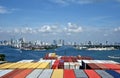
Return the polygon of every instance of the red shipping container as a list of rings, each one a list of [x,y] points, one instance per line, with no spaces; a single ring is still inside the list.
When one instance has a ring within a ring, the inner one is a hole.
[[[105,66],[109,69],[118,70],[120,70],[120,67],[118,65],[114,64],[102,64]]]
[[[24,78],[30,73],[34,70],[32,69],[25,69],[24,71],[20,72],[20,73],[13,76],[12,78]]]
[[[100,69],[100,67],[93,63],[91,63],[89,64],[88,62],[88,66],[92,69]]]
[[[12,76],[13,76],[20,73],[21,72],[25,70],[23,69],[18,69],[14,70],[11,72],[1,77],[2,78],[12,78]]]
[[[84,70],[86,74],[87,74],[89,78],[101,78],[101,76],[100,76],[93,70]]]
[[[65,69],[64,72],[64,78],[76,78],[75,74],[73,70]]]
[[[98,63],[96,65],[100,67],[100,69],[109,69],[107,67],[102,64]]]

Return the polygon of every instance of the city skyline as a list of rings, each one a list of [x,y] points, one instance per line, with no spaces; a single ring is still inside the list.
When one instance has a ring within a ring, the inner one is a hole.
[[[40,40],[49,42],[50,41],[55,40],[62,39],[66,41],[75,42],[96,41],[103,42],[107,41],[112,42],[120,42],[120,14],[120,0],[19,0],[21,1],[15,0],[10,0],[12,1],[6,0],[0,0],[0,40],[4,40],[14,38],[19,38],[23,37],[27,39],[28,40]]]

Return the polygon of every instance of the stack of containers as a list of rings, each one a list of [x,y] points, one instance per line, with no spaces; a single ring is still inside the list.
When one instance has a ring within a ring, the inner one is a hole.
[[[52,74],[51,78],[63,78],[63,69],[54,69],[53,73]]]
[[[25,77],[28,78],[38,78],[40,74],[41,74],[43,70],[41,69],[34,69],[30,74]],[[44,78],[43,76],[42,78]]]
[[[58,68],[60,69],[64,69],[64,60],[60,60],[59,63]]]
[[[110,74],[115,78],[120,78],[120,74],[112,70],[105,70],[106,72]]]
[[[52,66],[52,69],[58,69],[58,68],[60,61],[61,60],[56,60]]]
[[[69,62],[64,62],[64,69],[69,69],[70,67],[69,66]]]
[[[50,54],[46,54],[46,56],[42,59],[48,59],[52,60],[55,59],[53,60],[57,59],[57,57],[56,53],[48,53]]]
[[[75,69],[74,72],[76,76],[76,78],[88,78],[88,77],[84,71],[82,70]]]
[[[11,77],[13,78],[24,78],[34,70],[32,69],[25,69],[21,72],[18,73],[20,74],[16,74]],[[8,77],[7,76],[7,78],[8,78]]]
[[[93,70],[84,70],[85,72],[88,76],[88,78],[100,78],[102,77]],[[106,77],[105,76],[105,78],[106,78]]]
[[[118,69],[116,70],[120,69],[120,67],[117,62],[116,62],[109,60],[83,60],[82,63],[82,68],[85,69],[104,69],[102,70],[109,69],[115,69],[113,70]]]
[[[74,70],[69,69],[68,71],[68,69],[64,69],[64,78],[76,78],[74,71]]]
[[[7,78],[11,77],[12,78],[16,75],[22,72],[23,71],[25,70],[23,69],[16,69],[0,77],[3,78]]]
[[[52,74],[53,70],[54,69],[46,69],[37,77],[30,77],[33,78],[50,78]]]
[[[41,59],[41,60],[37,62],[43,63],[46,62],[50,64],[50,69],[52,66],[52,60],[45,60]]]
[[[103,70],[94,70],[103,78],[115,78],[113,76]]]
[[[14,70],[12,69],[7,69],[5,70],[1,70],[0,73],[0,77],[3,76],[8,73]]]
[[[48,62],[44,62],[37,67],[39,69],[50,69],[50,63]]]

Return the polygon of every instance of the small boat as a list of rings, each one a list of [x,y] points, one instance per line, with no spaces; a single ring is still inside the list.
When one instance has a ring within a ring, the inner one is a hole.
[[[108,56],[109,58],[116,59],[120,59],[120,57],[116,56]]]

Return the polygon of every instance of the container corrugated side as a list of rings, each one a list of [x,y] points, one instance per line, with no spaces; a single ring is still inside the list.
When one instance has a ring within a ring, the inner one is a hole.
[[[14,78],[24,78],[30,73],[34,70],[32,69],[27,69],[23,70],[23,71],[19,73],[14,75],[14,76],[11,77]]]
[[[53,70],[54,69],[46,69],[39,75],[40,76],[36,78],[50,78],[52,74]],[[33,78],[35,78],[34,76]]]
[[[65,69],[64,72],[64,78],[76,78],[74,71],[75,70],[69,69]]]
[[[12,66],[16,65],[16,63],[11,63],[7,65],[6,65],[0,68],[3,69],[8,69]]]
[[[75,69],[74,71],[76,76],[76,78],[88,78],[88,77],[84,71],[82,70]]]
[[[43,63],[36,62],[38,63],[34,63],[28,67],[26,68],[36,68],[41,64]]]
[[[120,66],[119,66],[115,64],[106,64],[108,63],[102,65],[106,66],[109,70],[110,69],[116,70],[115,69],[119,70],[120,68]]]
[[[27,63],[16,63],[16,65],[11,66],[8,68],[14,69],[19,68],[19,67],[24,65],[25,64]]]
[[[1,67],[6,66],[12,64],[10,63],[3,63],[5,64],[0,64],[0,70],[1,68]]]
[[[96,65],[100,67],[100,69],[104,69],[102,70],[109,69],[107,67],[100,63],[96,63]]]
[[[103,70],[94,70],[103,78],[115,78],[113,76]]]
[[[86,74],[87,74],[89,78],[100,78],[102,77],[93,70],[84,70]]]
[[[51,78],[63,78],[63,69],[55,69],[52,74]]]
[[[120,74],[112,70],[104,70],[115,78],[120,78]]]
[[[23,69],[16,69],[2,76],[1,78],[14,78],[11,76],[13,76],[20,73],[21,72],[25,70]]]
[[[23,69],[28,67],[32,65],[34,63],[25,63],[25,64],[17,68],[22,69]]]
[[[89,63],[87,64],[88,68],[93,69],[100,69],[100,67],[93,63]]]
[[[25,77],[27,78],[38,78],[38,77],[42,72],[44,70],[40,69],[37,69],[33,70],[30,74]],[[43,76],[43,78],[44,78],[44,77]]]
[[[0,73],[0,77],[8,73],[14,71],[10,69],[9,70],[5,69],[7,70],[1,70]]]
[[[37,67],[37,68],[42,69],[49,69],[50,67],[50,63],[46,62],[44,62]]]
[[[64,62],[64,69],[70,69],[70,67],[69,62]]]

